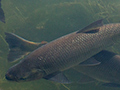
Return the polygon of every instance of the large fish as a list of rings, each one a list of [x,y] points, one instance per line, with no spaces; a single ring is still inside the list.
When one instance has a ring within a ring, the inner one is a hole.
[[[90,58],[93,58],[99,61],[100,63],[101,61],[101,64],[93,66],[87,66],[82,63],[75,67],[73,68],[76,70],[80,72],[86,76],[83,76],[79,81],[79,83],[85,83],[95,81],[99,81],[103,83],[102,85],[112,87],[120,87],[120,55],[118,55],[115,53],[108,51],[104,50],[100,52],[92,57]]]
[[[0,1],[0,22],[1,20],[4,24],[5,22],[5,17],[3,9],[1,7],[1,0]]]
[[[98,65],[102,62],[97,61],[94,59],[87,60],[89,58],[93,56],[104,49],[112,45],[118,40],[119,40],[120,34],[120,23],[110,24],[103,25],[102,23],[102,19],[97,21],[96,21],[84,28],[75,32],[69,34],[61,37],[57,39],[38,48],[32,52],[17,64],[13,66],[7,71],[6,75],[5,75],[7,80],[16,81],[27,81],[34,80],[42,78],[49,80],[56,81],[62,83],[68,83],[66,77],[60,72],[75,66],[81,63],[86,62],[86,65],[92,65],[90,66]],[[22,45],[19,46],[22,48]],[[24,42],[21,43],[24,44]]]

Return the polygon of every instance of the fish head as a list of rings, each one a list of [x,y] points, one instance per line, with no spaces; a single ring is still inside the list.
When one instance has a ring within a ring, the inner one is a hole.
[[[8,70],[5,76],[6,79],[10,81],[14,81],[18,82],[23,81],[28,81],[37,80],[45,76],[46,75],[45,71],[41,69],[34,66],[35,67],[31,66],[34,64],[30,63],[24,64],[27,62],[21,62],[17,64],[16,64],[10,68]]]

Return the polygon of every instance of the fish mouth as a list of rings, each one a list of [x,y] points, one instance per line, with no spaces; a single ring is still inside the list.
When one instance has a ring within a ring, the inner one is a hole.
[[[26,78],[20,78],[13,76],[9,74],[6,74],[5,77],[8,81],[13,81],[17,82],[22,81],[26,81]]]
[[[44,73],[41,73],[38,72],[29,74],[28,73],[25,75],[20,77],[18,74],[18,76],[13,74],[7,73],[6,73],[5,77],[8,81],[12,81],[19,82],[28,81],[37,80],[43,77],[44,75]]]

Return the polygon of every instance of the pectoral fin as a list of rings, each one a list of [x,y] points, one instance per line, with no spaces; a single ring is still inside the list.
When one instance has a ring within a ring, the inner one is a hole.
[[[120,84],[114,83],[106,83],[102,84],[103,86],[112,87],[119,87],[120,89]]]
[[[79,65],[84,66],[93,66],[98,65],[102,62],[97,61],[94,57],[92,57],[90,58],[79,64]]]
[[[15,61],[26,55],[28,55],[28,53],[34,50],[43,45],[47,43],[48,42],[35,43],[24,39],[12,33],[9,33],[5,32],[6,37],[5,38],[6,42],[8,43],[9,47],[10,51],[9,49],[8,60],[10,62]]]
[[[68,79],[63,73],[57,73],[59,72],[55,73],[49,75],[45,77],[44,78],[44,79],[56,82],[66,84],[70,84],[71,83]]]
[[[99,19],[101,20],[98,20],[94,22],[82,29],[77,32],[78,33],[94,33],[98,32],[101,26],[103,26],[103,19]]]

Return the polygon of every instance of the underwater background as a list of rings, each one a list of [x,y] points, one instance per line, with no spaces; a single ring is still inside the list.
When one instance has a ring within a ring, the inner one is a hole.
[[[5,36],[4,32],[11,32],[16,34],[28,40],[34,41],[36,42],[47,41],[49,42],[55,39],[67,34],[78,30],[99,19],[103,18],[105,24],[108,23],[119,23],[120,21],[120,0],[2,0],[1,2],[5,15],[5,19],[6,23],[4,23],[0,22],[0,90],[119,90],[120,88],[108,87],[101,86],[99,82],[84,84],[75,83],[73,84],[61,84],[49,81],[42,79],[34,81],[17,83],[18,82],[10,82],[6,80],[4,76],[7,70],[13,65],[19,62],[12,63],[8,62],[7,59],[8,49],[9,51],[8,45],[5,40]],[[67,70],[64,72],[70,79],[71,80],[75,81],[79,80],[81,75],[77,72],[72,70]],[[120,46],[116,45],[115,47],[111,47],[110,49],[115,52],[119,54],[120,54]]]

